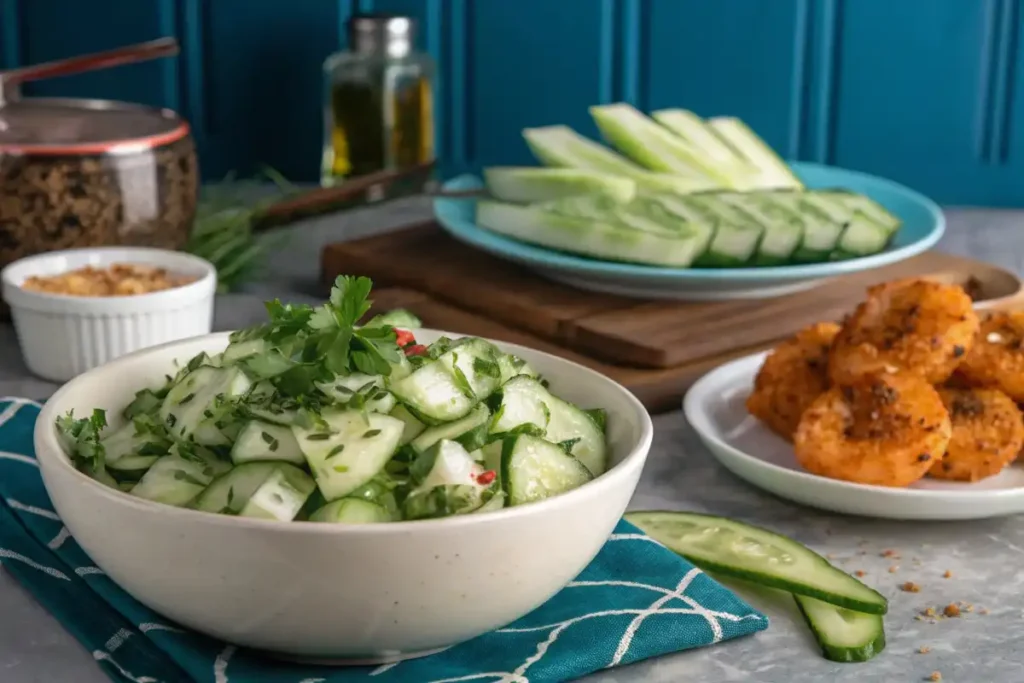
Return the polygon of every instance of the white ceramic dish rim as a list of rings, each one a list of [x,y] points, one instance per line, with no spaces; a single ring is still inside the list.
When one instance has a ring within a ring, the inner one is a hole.
[[[788,468],[764,460],[739,449],[719,437],[719,430],[711,424],[706,412],[701,406],[703,396],[717,390],[720,376],[734,372],[737,366],[762,362],[769,352],[765,351],[738,358],[723,364],[701,377],[688,391],[683,401],[683,409],[686,419],[702,439],[713,442],[715,446],[727,451],[736,458],[748,462],[753,466],[772,471],[786,477],[790,477],[817,487],[830,490],[865,491],[877,494],[903,498],[940,499],[956,498],[963,503],[1000,498],[1015,498],[1024,496],[1024,488],[969,490],[944,489],[940,490],[916,489],[904,487],[889,487],[857,483],[827,478],[804,471]]]
[[[212,294],[216,288],[217,274],[215,266],[205,259],[183,252],[147,247],[116,246],[61,250],[43,253],[18,259],[4,267],[0,273],[5,299],[11,306],[49,312],[73,314],[144,312],[148,310],[166,310],[185,300],[190,302]],[[25,279],[41,273],[40,264],[62,258],[68,260],[71,270],[89,265],[102,266],[123,262],[158,266],[177,272],[185,270],[198,275],[198,279],[185,285],[155,292],[136,295],[104,297],[87,297],[26,290],[21,286]]]
[[[139,356],[157,353],[175,346],[202,340],[227,339],[228,331],[160,344],[134,352],[86,372],[65,384],[44,404],[34,428],[34,443],[44,442],[45,447],[37,450],[36,458],[53,458],[55,466],[66,468],[81,480],[83,485],[96,487],[97,493],[112,496],[130,508],[153,511],[158,509],[185,522],[192,521],[244,529],[262,529],[296,533],[329,534],[387,534],[400,536],[419,529],[456,528],[485,524],[496,516],[510,517],[515,516],[543,515],[545,511],[566,504],[583,495],[598,495],[605,490],[614,488],[618,479],[629,476],[631,467],[636,460],[645,460],[653,439],[653,424],[647,410],[631,392],[604,375],[572,361],[551,354],[515,344],[488,340],[513,353],[530,352],[569,366],[576,372],[591,374],[612,385],[623,394],[636,416],[640,432],[639,439],[622,459],[598,477],[574,490],[536,503],[488,512],[433,519],[359,525],[338,525],[304,521],[286,522],[221,515],[167,505],[138,498],[100,483],[74,468],[59,443],[53,424],[59,415],[57,408],[62,398],[93,373],[116,372],[118,367],[130,363]],[[455,338],[463,335],[423,327],[424,331]]]

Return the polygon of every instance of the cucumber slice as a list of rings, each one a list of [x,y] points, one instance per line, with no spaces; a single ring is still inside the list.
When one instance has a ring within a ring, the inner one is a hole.
[[[649,118],[629,104],[618,103],[590,107],[590,113],[605,139],[623,154],[641,166],[655,171],[714,181],[722,187],[736,187],[732,178],[718,168],[697,148]]]
[[[852,212],[859,213],[872,222],[885,228],[890,234],[896,232],[902,224],[901,220],[872,199],[860,194],[845,191],[823,192],[823,197],[837,201]]]
[[[799,214],[792,213],[783,207],[765,201],[761,193],[723,193],[718,196],[722,201],[733,206],[749,215],[751,220],[765,227],[765,232],[759,244],[757,253],[753,261],[754,265],[767,266],[783,264],[789,261],[802,242],[805,230],[805,222]]]
[[[156,391],[149,389],[143,389],[136,393],[135,397],[131,403],[125,408],[122,414],[125,419],[130,421],[137,417],[144,415],[157,415],[166,395],[166,391]]]
[[[685,140],[707,157],[714,164],[727,171],[737,189],[755,189],[761,186],[758,170],[723,141],[703,119],[692,112],[681,109],[665,109],[653,112],[651,116],[657,122]]]
[[[123,459],[142,456],[146,457],[166,455],[173,443],[163,434],[158,433],[154,430],[145,429],[144,421],[151,418],[139,418],[142,429],[131,421],[104,437],[101,441],[104,451],[104,461],[107,466],[116,469],[126,469],[116,467],[117,463]]]
[[[282,461],[300,465],[305,465],[305,458],[290,427],[256,420],[252,420],[246,423],[240,432],[231,450],[231,459],[237,465],[247,462],[263,460]]]
[[[188,441],[190,436],[200,444],[219,445],[225,441],[215,427],[217,409],[225,400],[244,394],[252,385],[246,374],[236,367],[220,368],[203,365],[185,374],[169,391],[160,409],[160,418],[175,437]],[[204,425],[206,429],[200,430],[200,425]]]
[[[591,194],[602,196],[616,202],[628,202],[636,195],[636,183],[627,177],[587,170],[562,168],[496,167],[485,168],[483,172],[488,191],[498,200],[514,203],[531,203],[549,201],[569,196]]]
[[[614,261],[683,268],[690,266],[700,253],[702,243],[699,234],[658,235],[622,227],[614,223],[561,215],[534,207],[526,207],[498,202],[479,200],[477,204],[477,224],[482,227],[521,241],[567,252]]]
[[[828,563],[826,559],[804,546],[786,537],[764,529],[725,518],[696,513],[665,511],[638,511],[626,513],[625,519],[665,546],[706,570],[821,600],[840,607],[872,614],[886,614],[888,602],[881,594]]]
[[[719,137],[723,139],[732,149],[760,172],[760,186],[766,188],[778,188],[803,189],[803,185],[783,160],[755,133],[740,119],[733,117],[716,117],[708,120],[708,123]]]
[[[436,360],[421,367],[405,378],[391,384],[392,393],[421,421],[437,425],[464,417],[482,400],[486,398],[498,388],[501,376],[497,360],[500,353],[491,343],[476,338],[464,338],[440,355]]]
[[[638,188],[644,188],[651,191],[684,193],[704,191],[718,187],[717,182],[704,178],[691,178],[647,171],[604,146],[580,135],[567,126],[556,126],[523,129],[523,135],[533,154],[546,166],[571,168],[628,177],[636,183]]]
[[[422,327],[422,321],[413,313],[405,309],[394,309],[392,310],[375,316],[362,327],[368,328],[388,326],[408,330],[418,329]]]
[[[843,232],[836,249],[831,256],[836,260],[841,260],[866,256],[874,254],[884,250],[890,238],[891,234],[886,228],[873,222],[866,218],[857,214]]]
[[[612,222],[625,227],[662,236],[674,236],[679,234],[682,223],[677,218],[673,219],[663,208],[658,214],[653,214],[640,202],[622,204],[600,196],[590,195],[567,198],[538,205],[538,208],[565,216]]]
[[[603,428],[587,412],[553,395],[538,380],[527,377],[517,377],[502,386],[500,400],[490,427],[491,434],[497,436],[523,430],[523,425],[531,425],[549,441],[561,444],[595,476],[602,474],[607,468],[608,450]]]
[[[221,358],[224,365],[235,363],[254,356],[265,353],[268,349],[266,341],[262,339],[253,339],[249,340],[241,340],[230,343],[223,353]]]
[[[499,491],[487,502],[480,507],[473,511],[473,514],[483,513],[496,511],[504,508],[507,496],[503,491]]]
[[[342,498],[325,505],[312,513],[309,518],[311,522],[353,524],[382,523],[392,521],[392,515],[383,507],[374,503],[358,498]]]
[[[512,506],[536,502],[575,489],[591,480],[594,476],[580,461],[570,455],[558,445],[527,434],[519,434],[503,441],[501,478],[508,504]]]
[[[315,425],[308,428],[296,424],[292,428],[322,494],[328,502],[344,497],[373,478],[393,456],[405,425],[398,419],[378,413],[364,413],[358,410],[326,412],[322,415],[325,425]]]
[[[254,494],[271,476],[275,471],[282,470],[288,473],[288,479],[302,480],[299,475],[309,478],[304,472],[290,463],[265,460],[248,462],[237,466],[215,478],[197,498],[194,505],[195,509],[206,512],[229,514],[239,514]]]
[[[485,405],[479,405],[466,416],[458,420],[425,429],[421,434],[411,440],[410,445],[417,453],[423,453],[442,440],[449,440],[456,441],[488,422],[491,413]]]
[[[427,428],[425,424],[412,415],[404,405],[398,404],[389,414],[390,416],[400,420],[404,425],[399,444],[403,446],[409,443]]]
[[[239,516],[290,522],[294,519],[310,495],[316,488],[315,482],[303,471],[295,467],[286,467],[282,465],[274,469],[271,473],[250,496],[240,511]]]
[[[169,505],[182,507],[187,505],[200,494],[213,479],[215,473],[213,469],[200,460],[185,459],[179,455],[169,455],[157,460],[130,491],[131,495]]]
[[[497,360],[500,374],[500,382],[502,385],[514,377],[521,375],[525,375],[531,377],[539,377],[539,373],[534,370],[526,361],[514,355],[513,354],[498,354]]]
[[[715,231],[703,255],[694,264],[705,267],[735,267],[744,265],[750,262],[756,253],[765,231],[764,227],[754,223],[750,217],[718,199],[715,192],[704,195],[694,195],[682,199],[686,206],[700,215],[705,223],[715,224]]]
[[[784,191],[765,194],[764,200],[802,217],[804,221],[805,228],[802,242],[792,256],[792,260],[799,263],[823,262],[828,260],[835,249],[849,219],[849,215],[845,210],[837,211],[832,203],[827,201],[823,202],[813,192],[798,192]]]
[[[410,468],[410,475],[417,484],[403,502],[404,517],[408,519],[422,519],[469,513],[480,507],[484,501],[484,493],[493,485],[493,480],[482,485],[477,479],[485,470],[462,445],[452,440],[441,440],[432,448],[417,459]]]
[[[826,659],[838,662],[861,662],[869,660],[884,650],[886,643],[882,616],[877,614],[865,614],[840,607],[805,596],[793,595],[798,607],[820,647]]]

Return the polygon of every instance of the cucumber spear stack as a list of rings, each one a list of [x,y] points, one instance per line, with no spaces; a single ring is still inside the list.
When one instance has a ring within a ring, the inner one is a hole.
[[[669,267],[752,267],[821,262],[861,257],[883,251],[901,225],[900,220],[870,198],[844,189],[808,190],[773,150],[742,121],[733,117],[702,118],[681,108],[656,111],[649,117],[626,103],[590,107],[590,112],[609,147],[584,137],[562,124],[523,130],[523,137],[543,167],[492,167],[483,171],[490,197],[477,202],[477,223],[482,227],[525,242],[600,259]]]

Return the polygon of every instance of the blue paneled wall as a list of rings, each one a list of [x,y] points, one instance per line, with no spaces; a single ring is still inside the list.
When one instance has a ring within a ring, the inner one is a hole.
[[[446,175],[490,164],[532,162],[518,132],[524,126],[564,122],[591,136],[597,133],[585,110],[592,104],[626,99],[644,109],[683,105],[705,115],[740,115],[786,156],[831,163],[893,177],[950,204],[1024,206],[1024,69],[1021,59],[1021,0],[0,0],[0,66],[9,67],[174,34],[184,46],[181,58],[37,84],[27,92],[137,100],[179,109],[193,122],[208,179],[266,162],[296,180],[317,178],[321,138],[321,61],[345,44],[344,22],[353,11],[408,12],[421,20],[420,44],[438,59],[438,147]]]

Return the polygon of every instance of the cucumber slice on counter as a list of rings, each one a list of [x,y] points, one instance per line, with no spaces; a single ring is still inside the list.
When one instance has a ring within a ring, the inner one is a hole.
[[[861,662],[869,660],[884,650],[886,643],[882,616],[877,614],[868,614],[839,607],[810,597],[793,595],[799,609],[820,647],[825,658],[837,662]]]
[[[483,170],[486,185],[489,192],[498,200],[515,203],[531,203],[548,201],[574,195],[593,194],[606,197],[616,202],[628,202],[636,195],[636,183],[627,177],[587,170],[563,168],[492,167]]]
[[[707,120],[714,132],[749,163],[760,171],[761,187],[778,188],[803,189],[803,184],[793,173],[785,162],[752,130],[740,119],[733,117],[717,117]]]
[[[605,139],[623,154],[645,168],[655,171],[714,181],[722,187],[737,187],[734,179],[712,162],[698,149],[682,138],[657,123],[629,104],[617,103],[590,107],[590,113]]]
[[[702,243],[699,235],[690,233],[663,236],[622,227],[613,223],[563,215],[531,206],[527,207],[492,201],[477,201],[476,221],[479,226],[521,241],[567,252],[609,260],[672,267],[689,267],[699,255]]]
[[[827,560],[803,545],[786,537],[764,529],[725,518],[696,513],[665,511],[639,511],[626,513],[625,519],[641,529],[650,536],[703,569],[820,600],[841,607],[870,614],[886,614],[888,602],[881,594],[830,564]]]
[[[523,129],[522,133],[530,149],[537,159],[546,166],[578,169],[628,177],[635,181],[638,187],[653,191],[686,193],[703,191],[720,186],[715,182],[706,178],[686,177],[648,171],[606,147],[577,133],[563,124],[543,127]]]

